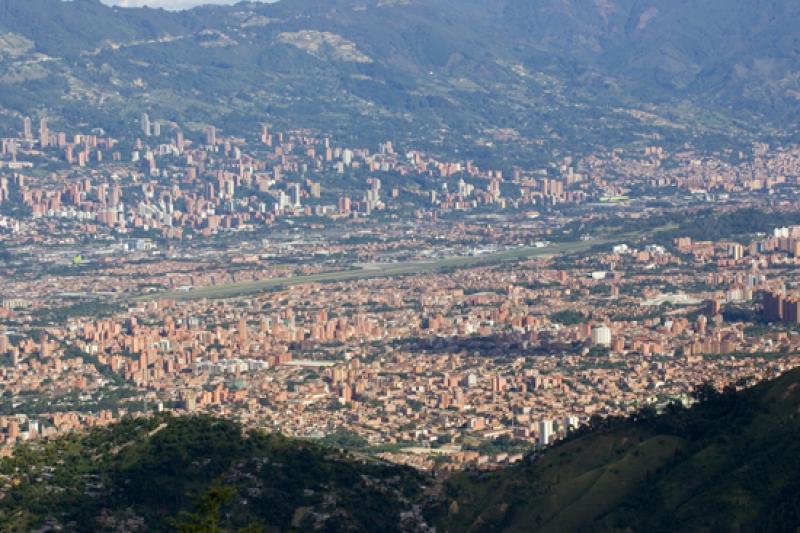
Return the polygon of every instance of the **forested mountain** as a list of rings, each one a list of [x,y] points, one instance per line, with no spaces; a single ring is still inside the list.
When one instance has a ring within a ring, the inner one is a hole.
[[[284,127],[309,127],[368,142],[391,139],[477,151],[477,141],[498,139],[497,129],[509,129],[517,149],[532,157],[555,149],[577,151],[641,140],[683,143],[743,142],[796,131],[800,90],[800,4],[783,0],[736,1],[732,0],[301,0],[202,7],[180,12],[107,7],[96,0],[3,0],[0,6],[0,115],[7,128],[18,125],[19,115],[43,113],[74,123],[84,122],[114,131],[133,123],[141,112],[199,127],[212,122],[235,133],[252,132],[262,120]]]

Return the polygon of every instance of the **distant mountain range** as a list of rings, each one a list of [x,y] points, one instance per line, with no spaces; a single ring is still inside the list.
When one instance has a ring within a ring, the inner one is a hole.
[[[441,532],[624,531],[634,532],[703,531],[795,532],[800,524],[800,370],[794,370],[775,380],[738,392],[698,388],[700,403],[689,409],[671,405],[662,416],[646,410],[631,418],[599,419],[538,456],[498,471],[456,473],[442,482],[416,471],[306,441],[244,430],[237,423],[204,416],[129,419],[108,428],[96,428],[47,442],[28,443],[19,448],[14,457],[0,460],[0,531],[60,530],[71,531],[425,531],[428,525]]]
[[[637,142],[694,143],[707,146],[794,134],[800,121],[800,3],[787,0],[332,0],[284,0],[274,4],[242,3],[232,6],[205,6],[182,12],[107,7],[96,0],[4,0],[0,5],[0,118],[7,128],[22,114],[46,113],[72,123],[99,124],[114,132],[132,125],[141,112],[195,126],[212,122],[229,131],[253,131],[260,120],[283,127],[314,128],[364,142],[390,139],[477,152],[496,140],[495,151],[520,152],[527,157]],[[503,147],[503,139],[513,138],[515,147]]]

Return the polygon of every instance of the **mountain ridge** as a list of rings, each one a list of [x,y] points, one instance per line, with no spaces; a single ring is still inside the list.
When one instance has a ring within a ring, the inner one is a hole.
[[[491,140],[491,130],[513,127],[526,140],[525,148],[497,147],[498,152],[521,150],[525,157],[543,157],[555,150],[592,150],[639,142],[654,135],[665,143],[697,142],[712,145],[793,136],[800,119],[800,38],[793,29],[800,18],[800,6],[784,0],[765,0],[744,4],[730,0],[699,2],[655,0],[491,0],[409,0],[397,3],[380,0],[302,0],[199,7],[175,13],[159,9],[108,7],[95,0],[6,0],[0,7],[0,31],[19,35],[34,44],[31,53],[45,54],[51,61],[31,63],[31,57],[0,57],[0,97],[8,129],[24,114],[46,114],[70,124],[98,122],[111,131],[122,131],[144,110],[176,123],[214,123],[233,132],[251,131],[260,120],[286,127],[311,128],[369,143],[395,136],[402,141],[476,151],[476,140]],[[656,122],[643,119],[647,114],[662,118]]]

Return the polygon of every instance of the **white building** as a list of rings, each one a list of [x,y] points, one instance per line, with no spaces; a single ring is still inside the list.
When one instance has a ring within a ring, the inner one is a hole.
[[[609,347],[611,344],[611,329],[604,325],[598,325],[593,328],[591,333],[591,337],[592,345],[596,346],[600,346]]]
[[[553,424],[552,420],[544,419],[539,422],[539,443],[541,447],[548,446],[552,442],[553,432]]]

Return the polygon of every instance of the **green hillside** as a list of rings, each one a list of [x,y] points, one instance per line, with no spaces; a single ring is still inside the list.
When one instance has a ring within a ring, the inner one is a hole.
[[[423,478],[411,469],[362,460],[313,444],[260,433],[243,434],[239,424],[207,417],[179,418],[159,417],[149,420],[129,420],[107,429],[95,429],[83,435],[71,435],[47,444],[22,447],[13,458],[0,462],[3,496],[0,500],[0,531],[29,531],[40,526],[63,527],[69,531],[175,531],[213,531],[211,525],[223,527],[230,532],[247,527],[254,531],[397,531],[415,519],[402,516],[420,496]],[[190,527],[205,524],[198,530]]]
[[[516,467],[493,473],[467,473],[454,476],[445,484],[443,501],[434,512],[441,531],[511,531],[515,532],[624,531],[654,532],[663,531],[796,531],[800,523],[800,371],[793,371],[776,380],[740,393],[702,393],[704,402],[691,409],[671,408],[666,415],[655,417],[644,413],[634,420],[608,420],[547,451],[541,459]]]

